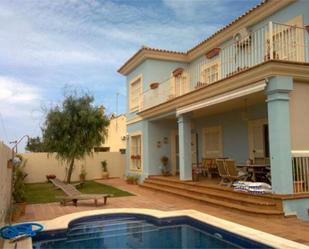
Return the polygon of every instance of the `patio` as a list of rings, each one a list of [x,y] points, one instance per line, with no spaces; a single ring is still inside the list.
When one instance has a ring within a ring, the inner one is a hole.
[[[148,208],[168,211],[175,210],[192,209],[225,219],[234,222],[279,236],[304,244],[309,245],[308,231],[309,227],[309,222],[299,220],[295,217],[283,218],[285,217],[261,217],[254,215],[247,214],[233,210],[224,208],[177,196],[156,191],[149,190],[135,185],[130,185],[121,179],[111,179],[107,180],[98,180],[98,182],[104,183],[135,194],[135,196],[111,198],[106,206],[101,206],[95,207],[92,201],[82,201],[78,207],[70,206],[61,207],[58,203],[39,204],[27,205],[26,213],[20,220],[20,222],[24,221],[45,220],[52,219],[70,213],[96,209],[107,208]]]

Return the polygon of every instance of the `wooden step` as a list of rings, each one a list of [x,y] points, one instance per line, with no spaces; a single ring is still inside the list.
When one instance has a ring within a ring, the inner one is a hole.
[[[267,202],[274,202],[280,205],[282,204],[282,198],[279,196],[267,194],[259,195],[255,195],[250,193],[238,191],[235,191],[231,188],[209,184],[210,185],[199,184],[195,182],[189,181],[181,181],[177,179],[169,177],[157,176],[151,176],[146,180],[154,180],[156,181],[173,183],[173,185],[192,186],[192,187],[201,189],[210,190],[215,193],[221,193],[225,195],[241,196],[241,197],[245,198],[247,197],[251,199],[259,200],[263,200]]]
[[[189,186],[177,184],[175,184],[168,182],[158,181],[150,179],[148,179],[143,182],[149,184],[153,184],[159,187],[168,187],[187,192],[191,194],[195,194],[214,199],[220,200],[231,201],[231,202],[243,205],[252,206],[252,207],[261,206],[268,209],[280,209],[279,207],[277,208],[276,202],[272,202],[263,200],[256,199],[244,198],[240,196],[234,196],[226,193],[216,192],[211,191],[213,190],[208,190],[204,188],[200,188],[200,186]]]
[[[284,211],[276,210],[270,210],[262,208],[256,207],[250,207],[221,200],[211,199],[213,198],[199,196],[185,192],[186,191],[179,190],[175,188],[169,187],[160,187],[155,185],[155,184],[148,183],[144,183],[139,186],[146,188],[158,191],[176,195],[192,199],[199,201],[201,201],[212,204],[225,207],[255,214],[272,215],[276,215],[276,216],[285,214],[282,212]]]

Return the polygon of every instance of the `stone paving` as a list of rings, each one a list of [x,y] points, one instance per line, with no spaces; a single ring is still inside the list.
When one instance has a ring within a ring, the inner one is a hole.
[[[302,221],[295,218],[286,218],[282,217],[273,218],[260,216],[256,216],[216,206],[193,200],[142,188],[135,185],[130,185],[121,179],[111,179],[107,180],[98,180],[98,181],[127,191],[136,195],[134,196],[109,198],[106,206],[100,204],[95,208],[93,201],[81,201],[77,207],[70,205],[64,206],[60,206],[59,203],[37,204],[32,204],[27,206],[25,215],[20,218],[19,222],[26,221],[35,221],[52,219],[70,213],[96,209],[119,208],[143,208],[156,209],[166,211],[186,209],[193,209],[224,219],[257,229],[266,232],[305,244],[309,246],[309,222]]]

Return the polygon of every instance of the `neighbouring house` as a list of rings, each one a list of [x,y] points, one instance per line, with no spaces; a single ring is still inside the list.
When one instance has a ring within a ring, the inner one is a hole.
[[[100,152],[120,152],[123,154],[127,153],[126,152],[126,137],[127,133],[126,120],[126,115],[124,114],[118,115],[112,114],[110,118],[110,124],[107,129],[108,130],[108,134],[106,138],[104,143],[99,147],[95,147],[93,151]]]
[[[128,138],[126,174],[139,174],[142,181],[151,175],[160,175],[161,156],[168,156],[172,174],[179,177],[180,181],[192,180],[192,165],[206,158],[232,158],[239,162],[245,162],[249,160],[269,162],[271,169],[271,182],[274,199],[280,200],[282,211],[286,214],[294,214],[304,219],[309,219],[309,32],[309,1],[277,0],[264,1],[186,52],[179,52],[143,47],[132,56],[118,71],[126,77],[128,102],[127,125]]]

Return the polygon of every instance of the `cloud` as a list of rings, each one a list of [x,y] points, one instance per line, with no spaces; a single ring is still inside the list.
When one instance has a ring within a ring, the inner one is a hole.
[[[30,104],[32,105],[34,101],[36,101],[40,99],[40,90],[37,88],[33,86],[27,84],[17,79],[9,77],[4,76],[0,76],[0,102],[2,103],[6,103],[7,105],[11,104],[26,105]]]
[[[125,79],[115,71],[134,53],[143,45],[174,50],[185,51],[195,45],[245,10],[254,5],[258,0],[247,1],[235,0],[232,5],[230,0],[219,1],[211,0],[175,0],[147,1],[133,0],[129,1],[109,0],[84,0],[50,1],[33,0],[29,1],[9,0],[1,0],[0,5],[0,111],[7,125],[8,136],[12,138],[27,133],[39,133],[39,125],[44,114],[40,106],[49,106],[49,103],[58,103],[63,97],[64,86],[68,85],[94,95],[97,104],[104,104],[110,112],[115,112],[115,100],[116,92],[122,93],[119,100],[119,112],[126,112],[126,100]]]

